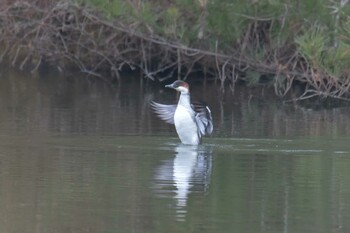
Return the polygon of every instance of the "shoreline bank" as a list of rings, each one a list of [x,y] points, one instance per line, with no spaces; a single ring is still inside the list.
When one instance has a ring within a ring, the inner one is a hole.
[[[193,32],[192,41],[184,36],[186,32],[179,39],[180,8],[185,7],[171,0],[168,6],[161,5],[154,9],[149,5],[139,5],[139,17],[154,11],[166,12],[165,16],[172,16],[166,24],[163,16],[159,16],[156,22],[140,17],[137,22],[135,14],[129,12],[133,17],[123,18],[125,12],[118,15],[108,15],[105,10],[95,4],[84,1],[78,3],[67,0],[43,4],[21,0],[14,3],[0,3],[1,44],[0,62],[21,68],[35,70],[44,63],[55,67],[59,70],[78,70],[92,76],[103,78],[119,79],[123,70],[139,70],[146,78],[162,81],[178,77],[185,79],[195,73],[202,73],[204,78],[212,78],[221,83],[222,87],[229,85],[233,88],[238,81],[253,85],[262,83],[273,86],[277,96],[285,96],[292,91],[292,87],[296,85],[302,86],[303,90],[296,100],[308,99],[313,97],[332,98],[349,100],[350,77],[348,64],[344,65],[350,58],[345,42],[339,48],[325,47],[326,40],[320,40],[325,32],[320,26],[313,31],[301,33],[301,27],[295,30],[301,35],[294,38],[286,38],[279,44],[274,45],[273,30],[276,24],[281,24],[280,16],[271,19],[255,17],[241,16],[246,22],[241,36],[230,44],[227,35],[214,35],[210,25],[210,16],[217,5],[203,2],[203,6],[192,6],[196,11],[204,13],[198,19],[205,17],[204,23],[192,18],[186,20],[195,21],[202,26]],[[155,25],[160,25],[166,28],[176,27],[170,32],[163,32]],[[326,58],[327,51],[331,58]],[[188,16],[194,16],[189,11]]]

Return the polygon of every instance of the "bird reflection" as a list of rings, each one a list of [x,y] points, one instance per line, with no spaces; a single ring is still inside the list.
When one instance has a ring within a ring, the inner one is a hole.
[[[190,146],[180,145],[175,148],[175,158],[167,160],[156,170],[155,181],[155,192],[161,197],[167,198],[172,197],[175,201],[175,206],[172,206],[176,211],[177,220],[184,221],[187,213],[187,203],[189,195],[191,192],[206,193],[210,181],[211,167],[212,162],[211,153],[205,146]]]

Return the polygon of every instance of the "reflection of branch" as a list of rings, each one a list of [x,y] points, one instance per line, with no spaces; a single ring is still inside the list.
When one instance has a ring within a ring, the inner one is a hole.
[[[350,98],[347,98],[339,96],[337,93],[333,93],[323,92],[318,91],[309,89],[309,90],[304,91],[302,95],[300,96],[299,97],[284,101],[285,103],[299,101],[313,98],[314,97],[324,97],[336,99],[344,101],[346,101],[350,102]]]

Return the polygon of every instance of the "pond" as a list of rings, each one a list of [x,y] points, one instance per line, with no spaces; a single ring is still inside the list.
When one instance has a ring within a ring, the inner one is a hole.
[[[233,93],[228,89],[221,95],[215,84],[202,84],[192,81],[193,98],[205,100],[212,109],[215,130],[213,136],[205,138],[200,146],[182,146],[173,127],[161,121],[149,109],[149,102],[153,100],[163,103],[175,103],[177,97],[173,90],[165,89],[163,83],[154,83],[130,77],[114,85],[94,78],[51,72],[44,70],[33,74],[1,68],[0,76],[0,232],[22,233],[27,232],[202,232],[267,232],[318,232],[350,232],[350,202],[350,108],[342,108],[313,110],[291,104],[287,105],[276,99],[270,89],[237,87]]]

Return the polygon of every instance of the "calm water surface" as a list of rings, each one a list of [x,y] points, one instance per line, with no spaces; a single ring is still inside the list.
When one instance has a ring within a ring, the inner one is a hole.
[[[276,103],[268,90],[254,90],[245,91],[237,88],[234,94],[228,92],[221,96],[212,85],[193,85],[193,96],[208,102],[213,112],[215,131],[213,137],[205,138],[203,144],[197,147],[181,145],[172,127],[158,120],[148,107],[149,100],[154,100],[164,103],[173,103],[177,96],[173,91],[162,88],[163,84],[148,84],[133,80],[112,86],[106,83],[86,78],[45,73],[30,74],[0,69],[0,232],[18,233],[29,232],[128,232],[235,232],[240,233],[269,232],[350,232],[350,108],[342,108],[318,111]]]

